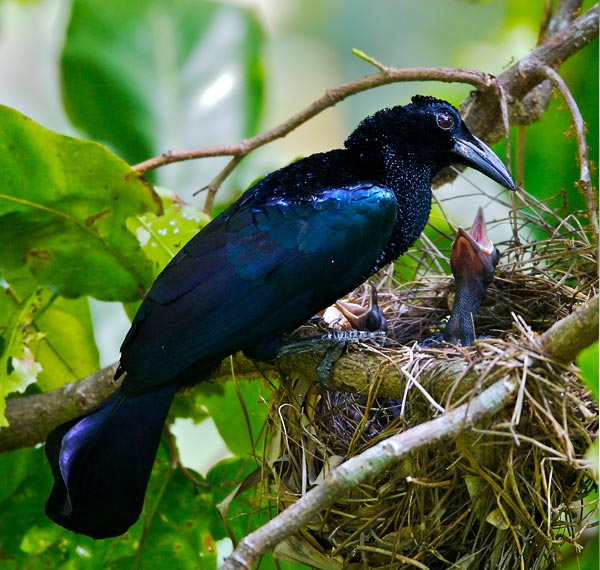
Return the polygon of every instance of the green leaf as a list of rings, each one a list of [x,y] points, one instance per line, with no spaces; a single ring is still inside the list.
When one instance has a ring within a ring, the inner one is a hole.
[[[159,216],[153,213],[149,213],[127,220],[127,226],[136,237],[146,256],[152,263],[154,277],[156,276],[187,242],[205,225],[210,221],[209,216],[196,206],[186,204],[173,192],[163,188],[154,188],[162,201],[163,214]]]
[[[262,100],[262,70],[259,58],[262,39],[262,31],[253,13],[243,8],[196,0],[74,0],[61,64],[64,105],[72,122],[92,138],[108,143],[130,163],[138,162],[167,148],[188,148],[216,142],[230,142],[255,131]],[[226,105],[215,114],[214,108],[217,103]],[[215,140],[224,135],[228,138],[222,141]]]
[[[575,360],[581,371],[583,379],[587,386],[593,393],[597,402],[600,398],[599,377],[599,344],[598,341],[580,352]]]
[[[90,295],[102,300],[131,300],[139,298],[139,291],[150,284],[152,276],[150,267],[134,236],[125,228],[125,220],[130,216],[150,211],[160,213],[160,203],[149,185],[125,164],[100,145],[52,133],[21,114],[6,107],[0,108],[0,242],[11,246],[0,249],[0,274],[9,284],[13,275],[26,265],[39,283],[68,298]]]
[[[46,496],[50,489],[49,468],[43,469],[43,449],[26,449],[18,451],[0,454],[0,477],[2,481],[0,488],[0,510],[3,514],[0,518],[0,560],[18,558],[22,553],[21,546],[25,537],[34,526],[40,527],[48,524],[43,515],[43,506]]]
[[[214,509],[212,494],[199,489],[197,493],[191,482],[184,475],[181,470],[172,471],[166,460],[162,469],[160,465],[155,467],[150,493],[147,499],[146,506],[152,505],[153,510],[146,509],[144,536],[141,548],[136,552],[136,562],[140,568],[169,568],[175,570],[193,568],[216,568],[216,544],[209,528],[209,518],[206,514]]]
[[[44,514],[44,505],[50,490],[52,477],[42,448],[21,450],[0,455],[0,513],[0,568],[30,569],[55,568],[83,570],[130,568],[136,563],[138,568],[171,568],[175,570],[193,568],[216,568],[216,548],[209,528],[215,516],[213,489],[209,487],[196,489],[180,470],[173,471],[167,445],[163,444],[159,450],[141,519],[122,537],[99,541],[67,531],[49,521]]]
[[[88,298],[82,298],[70,300],[56,296],[51,305],[34,319],[36,326],[44,335],[39,343],[35,352],[36,358],[42,366],[42,371],[38,377],[38,385],[42,391],[48,391],[59,387],[67,383],[76,381],[88,376],[100,368],[98,349],[95,342]]]
[[[245,456],[254,448],[255,452],[260,453],[257,443],[262,433],[268,413],[268,405],[269,391],[262,379],[257,381],[229,382],[222,385],[204,383],[194,390],[194,394],[208,410],[220,434],[230,450],[236,455]]]
[[[240,488],[248,476],[255,472],[258,466],[256,460],[247,456],[241,457],[229,458],[219,462],[207,473],[207,481],[211,486],[213,505],[210,521],[213,535],[217,540],[230,536],[230,532],[238,539],[269,521],[271,514],[270,510],[261,508],[262,498],[260,484],[256,486],[249,486],[247,490]],[[229,504],[225,514],[227,521],[227,528],[224,523],[216,505],[223,503],[235,491],[235,497]]]

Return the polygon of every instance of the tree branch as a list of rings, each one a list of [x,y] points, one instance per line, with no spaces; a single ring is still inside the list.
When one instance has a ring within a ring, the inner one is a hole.
[[[210,146],[197,149],[165,152],[160,156],[148,160],[131,167],[142,174],[162,166],[176,162],[202,158],[222,156],[231,156],[235,157],[215,179],[209,186],[204,211],[208,213],[211,209],[216,191],[240,160],[255,149],[285,136],[323,111],[335,105],[352,95],[384,85],[398,82],[417,81],[457,82],[470,84],[480,89],[489,88],[493,82],[493,76],[477,70],[446,68],[412,68],[400,69],[388,67],[383,71],[331,88],[307,107],[286,121],[267,131],[234,144]]]
[[[567,363],[572,362],[580,351],[598,340],[599,316],[600,307],[598,294],[585,304],[563,319],[557,322],[540,337],[540,346],[547,355],[561,362]]]
[[[465,404],[436,418],[391,437],[370,448],[366,451],[349,459],[330,473],[323,482],[309,491],[263,526],[243,538],[222,566],[220,570],[249,570],[258,559],[282,541],[308,524],[320,512],[362,482],[411,454],[454,437],[483,419],[492,416],[507,405],[513,398],[517,388],[517,383],[506,378],[495,383]]]
[[[0,452],[9,451],[31,446],[44,441],[52,429],[58,425],[86,412],[106,399],[116,388],[120,384],[113,379],[118,362],[100,370],[80,381],[67,384],[60,388],[49,392],[22,397],[9,398],[6,403],[6,415],[9,425],[0,429]]]
[[[43,441],[55,426],[87,411],[102,402],[119,385],[113,379],[117,364],[113,364],[78,382],[68,384],[59,389],[46,393],[8,399],[6,412],[10,426],[0,429],[0,452],[31,446]],[[385,351],[355,350],[342,355],[333,368],[329,383],[338,390],[366,394],[375,385],[379,397],[401,397],[411,373],[399,368]],[[596,341],[599,322],[599,297],[595,296],[573,313],[556,323],[540,337],[540,350],[543,355],[565,363],[571,362],[579,351]],[[494,364],[486,361],[475,367],[471,358],[462,358],[458,352],[454,358],[431,358],[427,366],[420,370],[418,382],[427,386],[427,390],[436,401],[444,402],[451,391],[455,398],[468,391],[480,378],[481,370]],[[238,353],[232,356],[236,377],[240,380],[264,376],[276,379],[279,375],[302,375],[317,382],[316,367],[323,356],[319,353],[306,353],[288,356],[279,360],[276,366],[253,361]],[[218,382],[229,381],[231,374],[231,362],[227,358],[211,381]]]
[[[556,24],[547,27],[549,35],[529,54],[495,79],[489,74],[476,70],[441,68],[412,68],[402,69],[386,66],[359,52],[358,55],[378,68],[379,72],[341,85],[328,90],[310,105],[283,123],[265,132],[234,144],[211,146],[196,149],[168,152],[135,165],[133,169],[143,173],[171,163],[194,159],[219,156],[233,156],[237,159],[233,164],[229,163],[210,185],[205,210],[212,205],[216,191],[238,162],[251,151],[272,141],[283,137],[324,110],[357,93],[391,83],[414,81],[458,82],[473,85],[476,89],[461,106],[461,112],[472,131],[487,142],[495,142],[504,136],[501,97],[505,99],[511,123],[517,125],[534,123],[546,111],[548,97],[533,91],[545,78],[541,66],[557,68],[567,59],[598,37],[598,24],[599,8],[597,4],[568,25],[566,21],[574,16],[570,9],[557,11]],[[438,179],[440,183],[451,179],[457,175],[448,170],[444,177]],[[576,3],[566,5],[572,8]]]
[[[597,213],[597,205],[594,190],[591,179],[587,145],[585,137],[585,123],[574,98],[565,82],[555,70],[547,66],[542,66],[540,71],[545,77],[551,81],[561,94],[566,103],[571,115],[576,134],[580,172],[579,185],[583,191],[586,198],[589,218],[596,237],[599,231]]]

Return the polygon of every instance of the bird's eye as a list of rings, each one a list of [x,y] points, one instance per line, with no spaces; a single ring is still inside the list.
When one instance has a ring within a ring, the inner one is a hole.
[[[439,113],[436,118],[437,124],[441,129],[446,130],[451,129],[454,125],[454,119],[451,115],[444,113]]]

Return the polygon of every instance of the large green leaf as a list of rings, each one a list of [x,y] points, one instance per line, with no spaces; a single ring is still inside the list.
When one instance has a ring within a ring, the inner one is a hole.
[[[252,12],[243,8],[198,0],[74,0],[61,64],[64,103],[69,116],[75,125],[93,138],[108,143],[131,164],[170,148],[186,148],[231,141],[255,131],[262,99],[262,74],[259,55],[262,38],[261,28]]]
[[[147,497],[142,522],[144,529],[143,537],[135,557],[139,568],[169,568],[175,570],[193,568],[216,568],[216,547],[214,539],[209,529],[209,519],[208,514],[214,511],[214,501],[212,491],[207,488],[195,488],[179,469],[173,471],[171,457],[166,452],[166,446],[163,446],[154,470]],[[202,476],[194,473],[200,481]]]
[[[43,510],[44,498],[50,490],[49,468],[43,469],[43,449],[27,449],[19,451],[0,454],[0,477],[2,481],[0,488],[0,510],[2,514],[0,521],[0,567],[5,568],[3,561],[13,561],[19,568],[27,567],[22,565],[23,555],[21,544],[26,534],[35,526],[39,527],[48,525],[43,516]]]
[[[44,516],[44,504],[50,490],[52,478],[42,449],[27,449],[0,455],[0,476],[3,482],[0,488],[0,569],[29,569],[58,568],[83,570],[131,568],[216,568],[216,549],[209,527],[215,512],[213,490],[200,488],[199,493],[181,471],[174,471],[167,446],[163,445],[160,449],[146,497],[145,508],[140,520],[122,537],[99,541],[69,532],[53,524]]]
[[[262,379],[254,381],[228,382],[222,385],[203,383],[192,392],[192,397],[206,407],[227,447],[236,455],[244,456],[254,448],[254,452],[260,455],[261,451],[258,441],[263,434],[263,430],[268,413],[269,388]]]
[[[6,246],[0,249],[0,276],[10,283],[12,275],[26,265],[40,284],[68,298],[89,295],[105,300],[133,300],[139,297],[140,289],[147,287],[153,278],[151,268],[135,238],[126,228],[125,222],[128,217],[149,211],[160,212],[160,202],[149,185],[123,162],[100,145],[60,135],[49,131],[12,109],[0,106],[0,242]]]

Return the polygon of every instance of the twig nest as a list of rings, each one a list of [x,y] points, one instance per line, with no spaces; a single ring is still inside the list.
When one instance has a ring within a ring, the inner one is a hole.
[[[350,348],[348,358],[359,368],[361,359],[380,363],[366,375],[369,384],[351,386],[350,392],[324,390],[310,373],[284,377],[270,416],[270,448],[266,460],[278,509],[285,509],[342,462],[387,437],[392,436],[466,402],[495,381],[507,376],[520,384],[515,404],[476,428],[464,431],[457,439],[432,446],[361,484],[317,517],[301,533],[277,547],[275,555],[322,569],[352,568],[485,569],[552,568],[559,548],[564,541],[579,545],[598,505],[585,499],[597,485],[585,456],[598,431],[598,406],[581,382],[578,369],[572,364],[553,361],[539,348],[538,335],[597,292],[597,263],[594,250],[580,226],[566,223],[561,228],[569,234],[518,246],[513,243],[478,319],[477,330],[495,337],[479,339],[471,349],[443,345],[423,349],[416,343],[442,327],[451,280],[424,276],[397,290],[386,276],[379,285],[379,298],[397,343],[386,347]],[[351,383],[352,365],[340,374],[346,390]],[[563,253],[566,241],[573,255],[567,259]],[[431,267],[425,249],[423,266]]]
[[[506,343],[502,352],[498,342],[480,347],[482,361],[496,360],[495,368],[521,381],[518,404],[476,429],[464,432],[457,440],[432,447],[361,485],[325,512],[301,534],[303,543],[298,538],[278,548],[279,555],[321,568],[447,568],[455,564],[462,568],[519,568],[522,559],[526,568],[552,566],[556,548],[563,540],[576,542],[591,513],[585,508],[585,499],[595,486],[584,457],[598,428],[598,408],[581,384],[573,367],[559,367],[540,361],[528,368],[514,359],[516,339]],[[280,450],[271,466],[279,508],[285,508],[345,460],[376,442],[432,418],[442,404],[426,391],[428,386],[408,387],[403,398],[379,398],[328,391],[298,378],[280,391],[272,419],[272,450]],[[491,382],[484,376],[470,392],[450,399],[449,407],[466,400]],[[518,341],[527,357],[533,355],[524,337]]]

